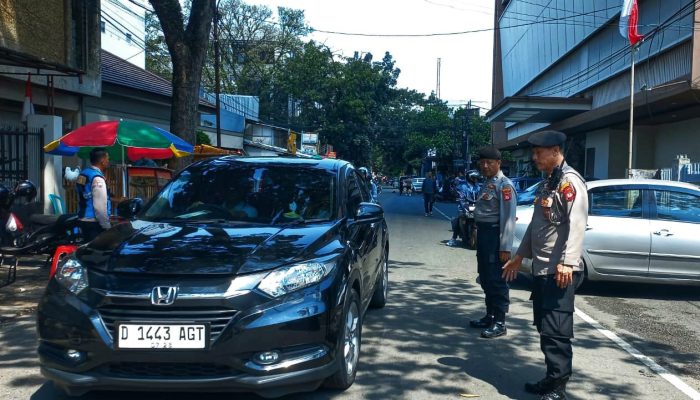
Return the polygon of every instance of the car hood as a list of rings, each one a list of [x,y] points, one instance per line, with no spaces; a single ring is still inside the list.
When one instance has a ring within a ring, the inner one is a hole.
[[[78,250],[77,255],[81,262],[106,272],[164,274],[233,274],[260,271],[286,264],[325,255],[321,250],[337,236],[339,223],[330,222],[287,227],[217,224],[176,224],[135,221],[117,225]]]

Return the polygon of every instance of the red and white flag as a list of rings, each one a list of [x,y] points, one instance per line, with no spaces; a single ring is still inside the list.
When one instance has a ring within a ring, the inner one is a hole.
[[[619,29],[622,36],[629,40],[631,46],[635,45],[645,37],[639,34],[637,29],[638,19],[639,17],[637,0],[624,0],[621,13]]]
[[[25,97],[22,110],[21,121],[26,122],[28,116],[34,114],[34,108],[32,103],[31,84],[31,74],[29,74],[27,80],[25,84]]]

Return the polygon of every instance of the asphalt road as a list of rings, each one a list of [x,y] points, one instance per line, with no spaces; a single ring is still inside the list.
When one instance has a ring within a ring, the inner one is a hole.
[[[369,311],[365,316],[360,367],[355,385],[345,392],[322,390],[313,393],[289,396],[285,399],[458,399],[473,395],[486,399],[535,399],[522,390],[524,381],[541,379],[545,371],[536,331],[531,325],[531,309],[526,279],[521,279],[511,287],[511,311],[508,318],[508,336],[494,340],[479,339],[477,330],[466,328],[468,320],[482,315],[483,296],[476,280],[475,251],[443,245],[451,235],[448,221],[438,210],[451,217],[455,208],[453,204],[439,203],[433,217],[423,217],[421,196],[401,197],[386,189],[380,199],[385,208],[391,236],[390,265],[390,297],[386,309]],[[693,288],[606,284],[588,286],[577,297],[577,307],[605,328],[664,368],[669,374],[696,391],[700,391],[700,290]],[[569,386],[570,399],[686,399],[691,398],[607,337],[597,328],[577,316],[575,321],[574,376]],[[24,268],[15,285],[0,290],[0,399],[22,399],[43,400],[67,398],[38,373],[32,302],[40,288],[36,283],[44,273],[37,265]],[[83,395],[80,400],[166,400],[259,399],[254,395],[115,393],[100,392]]]

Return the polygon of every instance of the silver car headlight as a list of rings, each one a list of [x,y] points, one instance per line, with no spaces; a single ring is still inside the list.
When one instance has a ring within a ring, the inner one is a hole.
[[[319,282],[331,272],[335,266],[335,262],[331,261],[308,261],[310,262],[301,263],[278,269],[271,272],[259,283],[258,289],[268,295],[275,298],[315,284]]]
[[[63,286],[71,292],[77,295],[88,287],[88,282],[87,269],[81,265],[81,264],[76,258],[68,258],[59,265],[55,274],[55,279]]]

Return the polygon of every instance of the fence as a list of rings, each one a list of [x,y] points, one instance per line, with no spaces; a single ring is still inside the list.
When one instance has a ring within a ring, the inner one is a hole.
[[[33,182],[39,190],[39,202],[43,197],[43,175],[44,155],[42,147],[43,143],[43,130],[35,131],[29,131],[23,128],[8,127],[0,128],[0,183],[10,187],[22,180],[29,180]]]
[[[664,180],[685,182],[689,183],[700,184],[700,163],[691,163],[680,166],[680,168],[665,168],[660,170],[660,179]]]

